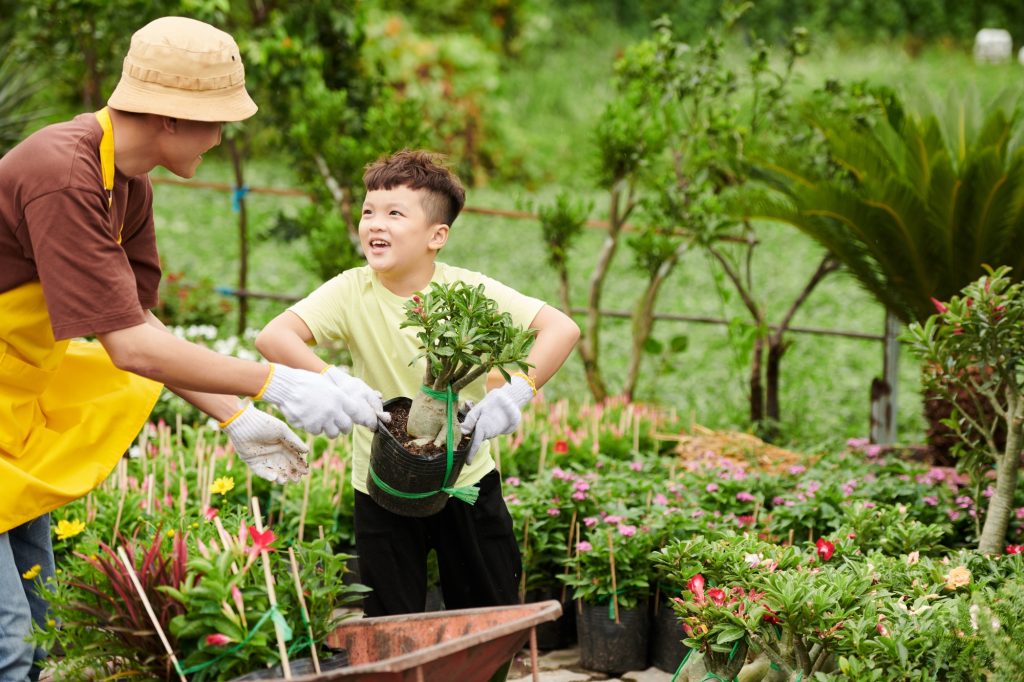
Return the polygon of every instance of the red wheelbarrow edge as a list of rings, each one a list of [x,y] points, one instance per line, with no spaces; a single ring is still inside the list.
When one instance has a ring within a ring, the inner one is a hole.
[[[436,620],[463,615],[482,614],[496,611],[523,610],[523,616],[477,632],[381,661],[360,664],[334,670],[292,677],[293,682],[311,682],[350,678],[363,673],[394,673],[412,669],[464,649],[529,629],[540,623],[555,620],[562,614],[562,604],[555,599],[541,602],[524,604],[463,609],[361,619],[343,624],[338,628],[371,627],[375,624],[400,621]],[[528,632],[524,632],[524,642],[529,636]],[[266,682],[279,682],[284,677]]]

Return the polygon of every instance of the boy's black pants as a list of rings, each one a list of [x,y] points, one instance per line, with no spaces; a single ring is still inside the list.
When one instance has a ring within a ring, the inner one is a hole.
[[[361,582],[374,590],[365,597],[364,612],[369,617],[424,612],[427,587],[427,556],[430,549],[436,550],[442,591],[446,609],[518,604],[518,591],[521,572],[521,558],[511,519],[502,495],[500,477],[497,470],[492,470],[477,485],[481,491],[475,506],[452,497],[440,512],[428,517],[416,518],[397,515],[380,507],[366,494],[355,491],[355,520],[356,542]]]

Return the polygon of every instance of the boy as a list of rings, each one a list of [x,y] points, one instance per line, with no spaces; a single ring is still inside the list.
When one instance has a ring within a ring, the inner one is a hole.
[[[148,174],[157,164],[184,178],[193,177],[204,153],[220,142],[222,122],[245,120],[258,110],[246,91],[240,52],[231,36],[205,23],[181,17],[163,17],[134,33],[120,80],[105,108],[37,131],[0,159],[0,498],[0,593],[0,680],[37,679],[42,653],[26,641],[32,621],[45,622],[46,599],[23,574],[36,566],[43,581],[54,574],[48,512],[87,493],[107,476],[147,419],[163,384],[222,423],[239,455],[257,475],[281,483],[296,479],[306,472],[305,445],[283,422],[239,400],[238,395],[255,395],[276,404],[294,425],[335,436],[357,423],[374,429],[381,401],[360,382],[343,376],[342,385],[314,373],[227,357],[175,337],[149,311],[156,303],[160,275]],[[99,344],[70,340],[92,334]]]
[[[514,375],[509,383],[485,395],[485,377],[460,391],[460,397],[477,402],[461,426],[466,434],[475,427],[470,456],[455,486],[479,485],[480,495],[474,506],[451,497],[442,511],[425,519],[399,516],[380,508],[367,494],[366,481],[372,433],[365,429],[353,430],[356,546],[361,581],[373,589],[363,604],[368,617],[420,612],[425,608],[427,552],[432,548],[437,552],[443,596],[447,608],[464,608],[517,603],[521,565],[518,547],[487,439],[515,430],[523,407],[564,362],[579,336],[579,327],[563,313],[480,274],[437,262],[435,258],[448,239],[451,225],[464,205],[465,193],[458,179],[427,152],[403,151],[369,165],[363,177],[367,191],[358,232],[368,265],[341,273],[269,323],[256,339],[257,348],[271,361],[332,375],[340,371],[319,359],[307,344],[339,338],[348,344],[353,358],[353,373],[387,397],[414,396],[420,388],[424,371],[421,365],[409,365],[419,346],[413,329],[400,329],[406,299],[429,288],[430,281],[484,283],[486,294],[518,324],[538,330],[528,361],[533,365],[530,375]]]

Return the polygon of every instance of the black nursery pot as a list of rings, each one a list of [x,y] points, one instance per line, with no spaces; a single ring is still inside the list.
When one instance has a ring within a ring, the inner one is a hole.
[[[581,666],[586,669],[617,675],[628,671],[643,670],[647,668],[649,620],[647,600],[643,600],[638,606],[631,608],[620,608],[619,623],[609,618],[609,604],[583,604],[581,613],[577,615],[577,630],[581,656]]]
[[[663,671],[670,673],[676,671],[689,649],[682,642],[684,635],[681,624],[669,602],[663,598],[658,606],[657,613],[652,612],[650,628],[650,654],[651,664]]]
[[[530,603],[551,600],[561,601],[562,607],[562,615],[553,621],[544,622],[535,626],[538,650],[552,650],[565,648],[575,644],[577,639],[576,620],[577,604],[571,597],[572,593],[571,589],[565,591],[565,599],[562,600],[563,589],[559,587],[550,587],[544,589],[530,590],[525,593],[525,602]]]
[[[392,495],[378,486],[369,472],[366,483],[371,498],[382,507],[396,514],[413,517],[426,517],[442,511],[450,496],[439,490],[443,487],[453,486],[459,477],[469,450],[470,441],[453,452],[452,470],[445,481],[446,455],[442,453],[431,458],[411,453],[403,447],[383,422],[378,421],[378,427],[371,444],[370,469],[385,483],[393,489],[411,494],[424,493],[435,493],[428,496],[413,499]],[[384,402],[384,410],[390,412],[397,406],[404,406],[407,410],[411,405],[411,398],[397,397]],[[456,426],[455,435],[461,439],[461,433]]]

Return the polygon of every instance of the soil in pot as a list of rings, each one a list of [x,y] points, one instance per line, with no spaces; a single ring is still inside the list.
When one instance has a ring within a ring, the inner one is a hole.
[[[586,669],[616,675],[629,671],[646,670],[647,666],[649,623],[648,606],[646,598],[635,608],[619,608],[619,623],[609,616],[609,604],[583,604],[581,613],[577,613],[577,630],[581,659],[581,666]]]
[[[413,442],[417,439],[407,434],[407,427],[410,405],[403,401],[396,401],[384,407],[391,414],[391,422],[387,426],[388,431],[402,447],[411,453],[429,459],[446,456],[446,446],[436,446],[431,442],[421,445]],[[469,445],[471,438],[470,434],[466,434],[459,440],[454,449],[458,450]],[[453,426],[456,436],[461,433],[458,425],[464,418],[465,414],[459,413],[456,422]]]
[[[281,679],[284,675],[282,665],[277,665],[251,672],[239,677],[232,678],[231,682],[247,682],[259,680],[266,680]],[[318,661],[321,672],[336,670],[349,666],[349,660],[348,651],[344,649],[333,650],[333,655],[319,658]],[[289,665],[290,671],[293,676],[310,675],[316,672],[311,658],[291,659]]]

